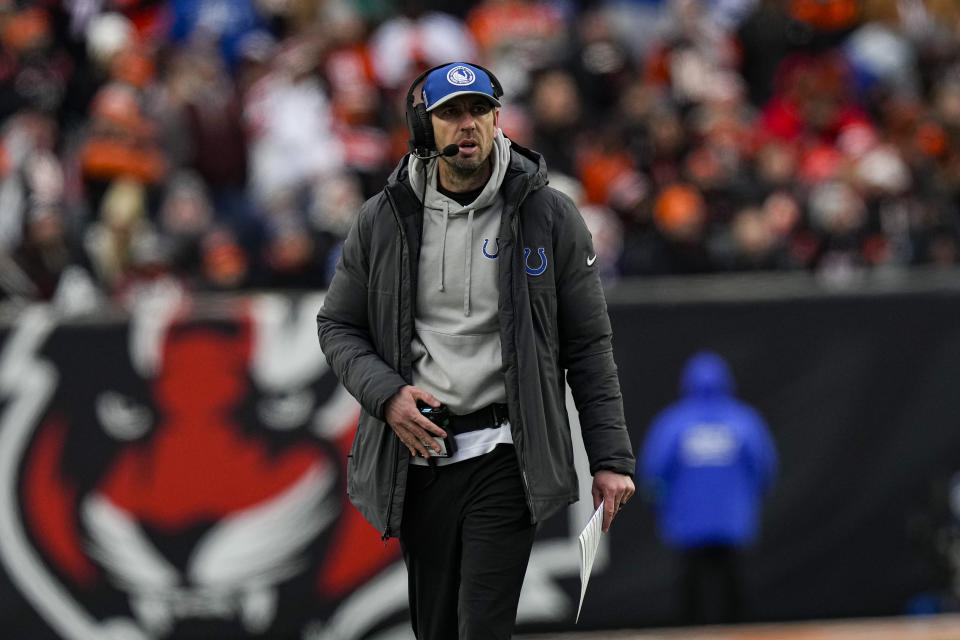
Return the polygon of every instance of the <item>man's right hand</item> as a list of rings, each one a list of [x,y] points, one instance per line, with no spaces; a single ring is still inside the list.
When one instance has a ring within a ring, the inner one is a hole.
[[[430,458],[430,450],[440,453],[442,448],[429,434],[433,434],[442,438],[446,436],[446,432],[422,415],[416,402],[420,400],[433,407],[438,407],[442,404],[431,394],[409,384],[400,389],[385,405],[385,419],[400,440],[414,456],[418,454],[426,458]]]

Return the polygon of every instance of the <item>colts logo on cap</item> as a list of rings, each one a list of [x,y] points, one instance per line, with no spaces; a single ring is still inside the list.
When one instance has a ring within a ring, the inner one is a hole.
[[[474,72],[466,66],[458,65],[449,70],[446,77],[451,84],[458,86],[466,86],[474,83],[476,78]]]

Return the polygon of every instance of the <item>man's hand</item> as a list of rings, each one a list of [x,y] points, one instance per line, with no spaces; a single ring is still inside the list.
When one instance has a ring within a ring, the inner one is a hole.
[[[595,510],[603,501],[604,505],[602,527],[602,532],[608,532],[612,521],[622,507],[635,492],[635,486],[630,476],[606,470],[599,470],[594,476],[592,488],[592,492]]]
[[[421,400],[433,407],[439,407],[441,403],[429,393],[411,385],[402,387],[385,405],[385,419],[400,440],[410,451],[411,455],[416,456],[418,453],[425,458],[430,458],[430,450],[440,453],[441,447],[429,434],[434,434],[440,437],[446,437],[446,432],[421,414],[416,401]]]

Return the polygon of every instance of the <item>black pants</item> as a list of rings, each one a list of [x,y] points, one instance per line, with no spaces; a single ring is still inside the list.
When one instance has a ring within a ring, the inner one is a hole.
[[[742,588],[740,572],[740,554],[736,548],[722,545],[715,545],[686,550],[683,555],[684,561],[683,580],[685,616],[685,624],[715,624],[740,622],[742,615]]]
[[[418,640],[481,640],[510,639],[513,630],[520,592],[535,533],[524,496],[514,446],[498,445],[492,453],[444,467],[410,467],[405,502],[400,542],[408,572],[409,599],[413,630]]]

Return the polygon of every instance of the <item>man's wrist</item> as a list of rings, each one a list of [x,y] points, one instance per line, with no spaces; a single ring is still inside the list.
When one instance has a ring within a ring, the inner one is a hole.
[[[376,408],[376,410],[373,414],[373,416],[382,422],[386,423],[386,413],[388,405],[401,391],[406,386],[405,382],[395,388],[392,393],[390,393],[383,398]]]

